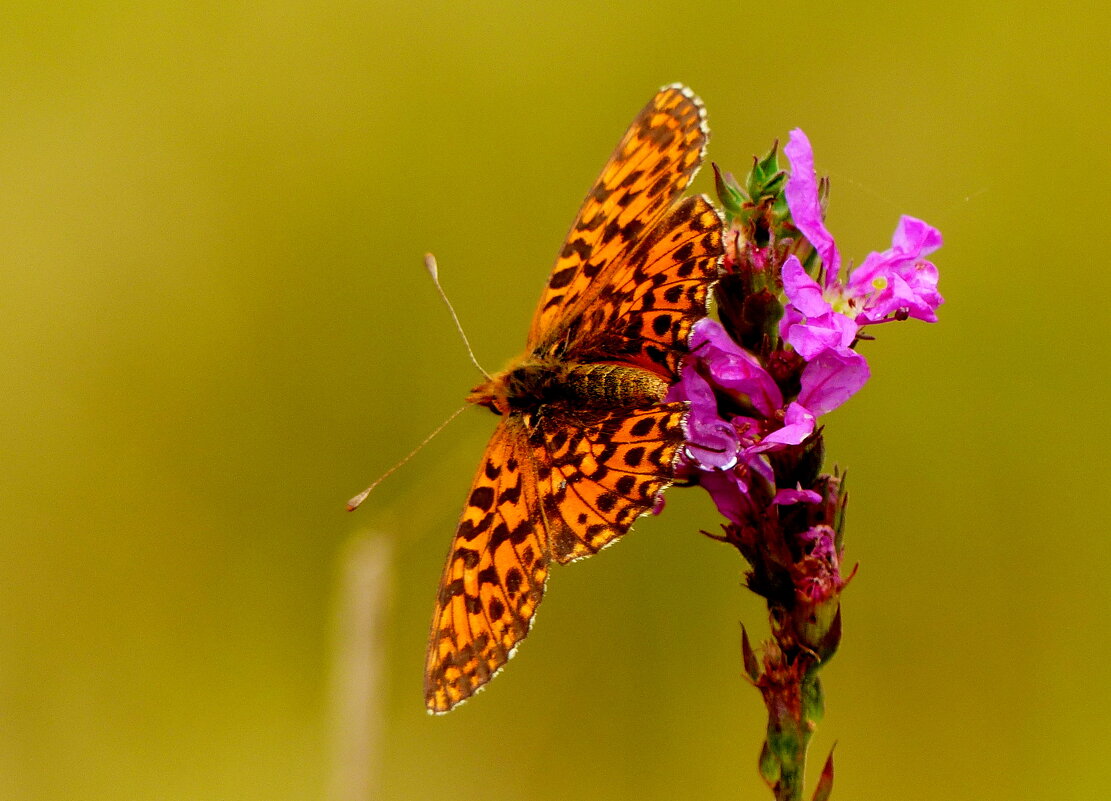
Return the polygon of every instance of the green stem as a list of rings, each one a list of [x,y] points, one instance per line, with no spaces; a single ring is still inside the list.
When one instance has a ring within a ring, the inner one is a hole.
[[[776,801],[802,801],[807,751],[811,735],[811,727],[804,721],[792,720],[787,722],[789,734],[780,729],[780,736],[776,738],[780,765],[780,772],[778,780],[772,788]]]
[[[784,769],[783,773],[774,790],[776,801],[801,801],[803,796],[804,764],[790,770]]]
[[[758,683],[763,694],[769,715],[766,741],[760,757],[761,773],[768,783],[776,801],[802,801],[807,753],[810,741],[823,712],[822,690],[815,666],[808,670],[799,670],[795,661],[779,662],[780,670],[768,670],[760,678]],[[774,643],[767,643],[767,653],[784,658],[783,654]]]

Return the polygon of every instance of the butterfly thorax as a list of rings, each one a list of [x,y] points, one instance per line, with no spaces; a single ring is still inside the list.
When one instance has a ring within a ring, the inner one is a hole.
[[[571,363],[553,359],[531,357],[519,361],[506,370],[493,376],[473,389],[467,398],[468,402],[487,407],[499,415],[536,411],[539,407],[551,405],[572,409],[642,409],[661,403],[669,388],[668,382],[657,374],[637,367],[611,363]]]

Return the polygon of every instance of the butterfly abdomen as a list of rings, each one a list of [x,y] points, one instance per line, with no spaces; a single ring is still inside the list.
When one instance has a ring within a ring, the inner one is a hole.
[[[475,388],[468,397],[469,402],[485,406],[499,414],[536,411],[541,406],[555,405],[579,409],[642,409],[662,402],[669,388],[668,382],[652,372],[632,366],[608,363],[591,363],[581,364],[542,360],[529,360],[497,375]]]
[[[580,364],[566,366],[563,379],[572,400],[581,402],[591,408],[621,408],[634,409],[645,408],[660,403],[667,393],[669,385],[664,379],[648,371],[639,368],[614,364]]]

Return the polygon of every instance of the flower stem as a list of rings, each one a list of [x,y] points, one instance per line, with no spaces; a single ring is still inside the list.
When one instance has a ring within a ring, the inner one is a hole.
[[[776,801],[801,801],[803,788],[804,766],[800,766],[784,773],[774,789]]]

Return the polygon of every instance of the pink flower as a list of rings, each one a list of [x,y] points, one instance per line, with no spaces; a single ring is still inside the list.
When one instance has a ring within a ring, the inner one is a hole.
[[[798,538],[805,548],[803,557],[792,566],[793,582],[797,592],[811,603],[820,603],[838,595],[848,581],[841,576],[841,554],[836,546],[836,533],[829,525],[818,525],[798,534]]]
[[[775,476],[765,454],[800,444],[815,432],[816,415],[799,402],[785,403],[781,390],[757,359],[734,342],[717,321],[707,318],[696,323],[691,338],[692,359],[684,366],[679,380],[670,389],[667,401],[683,400],[690,403],[687,425],[686,469],[699,475],[700,484],[710,493],[722,514],[738,523],[750,512],[747,497],[753,474],[774,487]],[[831,402],[826,396],[826,387],[842,391],[818,375],[816,380],[803,385],[811,402],[827,408]],[[719,404],[719,394],[729,399],[731,412],[723,413]]]
[[[938,249],[942,243],[941,232],[918,219],[904,215],[900,219],[892,239],[892,246],[881,253],[873,252],[850,275],[846,294],[863,300],[863,307],[856,320],[865,324],[880,322],[892,316],[904,315],[928,322],[937,322],[936,309],[944,302],[937,290],[938,269],[923,257]]]
[[[804,359],[809,360],[824,350],[831,348],[849,348],[855,340],[860,327],[852,317],[834,310],[823,289],[804,269],[796,256],[792,254],[786,260],[781,271],[784,289],[788,300],[780,324],[780,333]]]
[[[937,290],[938,273],[936,267],[924,258],[942,245],[941,232],[917,218],[902,216],[893,235],[891,247],[881,252],[872,252],[842,283],[840,272],[841,259],[833,237],[824,225],[810,143],[801,129],[794,129],[783,151],[793,166],[784,191],[794,224],[814,247],[823,265],[824,279],[822,284],[807,275],[796,257],[789,257],[783,268],[784,287],[789,301],[781,326],[781,334],[807,359],[823,347],[848,347],[860,326],[910,317],[930,322],[936,321],[936,310],[944,300]]]

